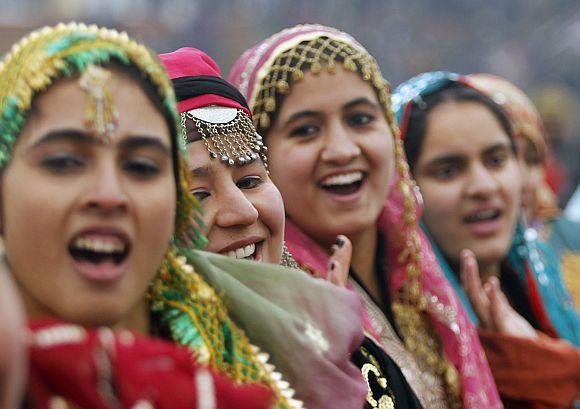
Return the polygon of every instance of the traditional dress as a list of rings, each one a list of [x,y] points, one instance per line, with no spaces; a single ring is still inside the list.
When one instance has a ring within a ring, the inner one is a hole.
[[[324,69],[332,73],[337,64],[342,64],[348,70],[358,73],[374,90],[395,138],[396,176],[387,201],[377,223],[377,230],[382,237],[377,254],[382,261],[376,270],[383,285],[383,296],[389,308],[382,310],[357,279],[355,271],[350,285],[360,294],[365,304],[364,318],[367,340],[375,346],[362,352],[368,362],[362,362],[361,369],[369,381],[368,407],[397,407],[397,401],[411,389],[425,408],[463,406],[468,408],[485,407],[502,407],[487,363],[474,328],[453,291],[440,270],[425,238],[417,226],[418,206],[390,104],[390,87],[381,74],[373,57],[349,35],[332,28],[316,25],[300,25],[277,33],[243,53],[234,66],[229,78],[246,97],[254,116],[254,122],[267,141],[267,132],[285,94],[291,92],[293,83],[300,81],[306,71],[316,74]],[[325,276],[329,255],[288,218],[286,226],[286,244],[300,265],[315,275]],[[401,385],[397,390],[381,390],[374,387],[376,383],[389,384],[387,377]],[[372,358],[373,353],[381,359]]]
[[[152,86],[171,131],[174,169],[177,193],[175,234],[157,275],[147,295],[150,304],[152,335],[172,342],[168,343],[142,338],[129,333],[114,334],[109,330],[91,330],[61,322],[31,323],[34,335],[31,366],[32,374],[28,399],[38,407],[117,407],[237,407],[245,401],[248,407],[268,407],[272,396],[275,408],[303,407],[280,372],[291,373],[296,367],[312,373],[327,391],[331,384],[356,394],[360,381],[349,376],[348,352],[361,342],[362,332],[359,323],[360,303],[349,291],[309,277],[300,271],[234,260],[200,251],[207,241],[202,234],[199,203],[189,193],[188,173],[173,87],[156,55],[124,34],[95,26],[72,23],[35,31],[13,47],[0,65],[0,167],[4,168],[11,159],[12,151],[36,97],[60,78],[80,75],[79,85],[90,92],[88,124],[105,139],[115,118],[107,97],[92,80],[97,81],[110,63],[137,71],[145,82]],[[208,367],[230,379],[225,381],[195,366],[194,362]],[[88,378],[73,379],[79,364]],[[301,302],[297,303],[288,287],[301,295]],[[93,357],[95,350],[109,355],[102,359]],[[177,388],[192,380],[196,381],[179,393]],[[58,353],[62,369],[53,358]]]
[[[544,335],[537,340],[531,340],[480,331],[480,336],[502,397],[512,407],[518,407],[519,403],[536,407],[562,407],[570,404],[579,391],[578,381],[580,373],[579,350],[565,342],[556,342]],[[515,229],[512,245],[502,265],[500,280],[502,288],[515,310],[523,316],[537,329],[552,336],[565,339],[578,346],[580,321],[560,276],[558,260],[549,246],[539,240],[534,230],[528,230],[520,223]],[[447,72],[434,72],[422,74],[400,85],[394,93],[393,103],[404,141],[410,113],[425,96],[439,91],[456,82],[472,87],[470,81],[464,76]],[[473,322],[477,324],[477,318],[465,292],[460,285],[458,273],[452,269],[432,238],[431,242],[443,271],[465,306]],[[561,365],[554,365],[558,361]]]

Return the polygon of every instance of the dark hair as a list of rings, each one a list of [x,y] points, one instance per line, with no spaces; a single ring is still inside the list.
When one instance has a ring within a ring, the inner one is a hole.
[[[447,101],[472,102],[479,103],[486,107],[491,112],[510,139],[513,151],[515,152],[515,148],[510,121],[507,115],[502,108],[485,95],[462,83],[458,82],[453,82],[446,87],[440,89],[428,95],[417,101],[413,101],[407,120],[407,126],[404,138],[404,145],[405,153],[412,173],[421,152],[427,128],[427,122],[430,112],[436,107]]]

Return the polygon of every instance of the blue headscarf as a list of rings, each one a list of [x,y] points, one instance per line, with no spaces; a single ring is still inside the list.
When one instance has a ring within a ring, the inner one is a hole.
[[[580,346],[580,316],[575,308],[571,297],[563,284],[558,257],[549,245],[540,240],[535,230],[525,227],[522,222],[518,222],[507,257],[508,264],[516,272],[530,299],[530,303],[544,330],[570,342],[576,346]],[[393,94],[392,105],[404,141],[407,127],[409,113],[412,106],[421,104],[424,97],[440,91],[457,82],[470,86],[469,81],[466,77],[455,73],[439,71],[421,74],[399,85]],[[473,322],[477,324],[477,318],[466,294],[460,284],[458,278],[423,223],[423,228],[430,240],[441,267],[469,314]]]

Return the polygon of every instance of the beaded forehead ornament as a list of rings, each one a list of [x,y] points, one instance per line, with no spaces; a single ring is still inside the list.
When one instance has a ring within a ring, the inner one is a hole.
[[[206,54],[196,48],[185,47],[171,53],[161,54],[160,58],[165,65],[175,88],[183,131],[183,137],[186,143],[192,143],[201,137],[211,158],[220,160],[228,166],[242,166],[260,158],[267,169],[267,149],[264,145],[251,120],[251,114],[245,99],[235,87],[223,79],[218,65]],[[192,121],[194,134],[188,135],[188,121]]]
[[[180,114],[185,139],[187,143],[193,142],[193,138],[187,136],[186,120],[190,119],[194,124],[196,129],[203,141],[212,159],[220,158],[223,163],[232,166],[241,166],[252,162],[260,157],[267,169],[267,158],[266,153],[267,149],[262,142],[262,138],[256,131],[251,120],[243,110],[234,108],[214,106],[208,106],[191,110]]]

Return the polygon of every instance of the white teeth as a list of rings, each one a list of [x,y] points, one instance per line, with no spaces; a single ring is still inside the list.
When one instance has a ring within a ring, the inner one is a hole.
[[[73,247],[83,250],[89,250],[94,252],[105,253],[116,253],[125,251],[126,244],[117,239],[114,241],[104,240],[96,238],[85,238],[81,237],[74,240]]]
[[[359,171],[343,174],[330,176],[321,181],[321,186],[347,185],[362,180],[363,176],[363,173]]]
[[[223,255],[233,258],[240,259],[247,258],[251,256],[255,253],[255,243],[253,243],[246,246],[233,250],[221,253]]]
[[[497,216],[499,211],[495,210],[487,210],[475,214],[469,217],[470,220],[477,221],[485,220],[493,218]]]

